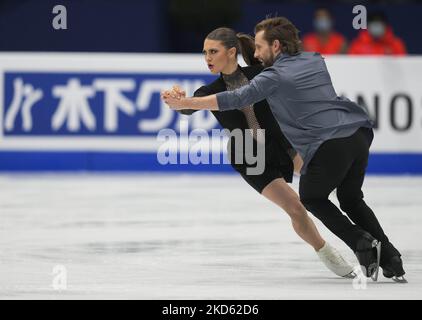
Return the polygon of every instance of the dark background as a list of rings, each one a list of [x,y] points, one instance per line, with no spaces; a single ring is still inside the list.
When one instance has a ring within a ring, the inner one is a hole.
[[[422,29],[422,1],[314,1],[204,0],[30,0],[0,0],[0,51],[49,51],[114,52],[201,52],[203,39],[209,31],[220,26],[227,26],[243,32],[252,33],[255,24],[269,15],[280,15],[288,17],[301,31],[302,35],[312,30],[313,11],[320,6],[328,7],[332,12],[336,20],[335,28],[350,40],[358,33],[352,26],[353,16],[352,9],[355,4],[364,4],[369,12],[373,10],[381,10],[385,13],[397,36],[403,39],[410,54],[422,54],[422,43],[420,33]],[[56,30],[51,26],[54,15],[51,11],[55,5],[63,5],[67,7],[68,30]]]

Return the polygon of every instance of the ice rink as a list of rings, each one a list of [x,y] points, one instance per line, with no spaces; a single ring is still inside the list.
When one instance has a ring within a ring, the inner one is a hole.
[[[0,299],[422,299],[422,177],[368,177],[365,184],[366,200],[376,213],[390,239],[403,254],[408,284],[397,284],[381,275],[377,283],[370,281],[366,285],[354,286],[352,280],[339,278],[329,272],[319,261],[313,250],[296,236],[285,213],[253,190],[238,175],[121,175],[63,174],[59,175],[25,174],[12,175],[2,174],[0,178]],[[351,251],[314,219],[324,237],[339,249],[350,260],[356,261]],[[298,181],[296,177],[293,186],[297,191]]]

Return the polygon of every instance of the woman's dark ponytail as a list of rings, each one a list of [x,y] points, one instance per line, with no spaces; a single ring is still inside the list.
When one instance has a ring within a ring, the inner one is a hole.
[[[254,57],[255,47],[255,45],[253,37],[247,34],[241,33],[237,33],[236,36],[239,42],[240,46],[240,50],[245,61],[249,66],[253,65],[257,65],[261,63],[259,60]]]
[[[254,57],[255,47],[254,38],[247,34],[241,33],[237,33],[231,28],[222,27],[214,30],[207,35],[206,39],[220,41],[226,49],[229,49],[235,47],[237,52],[237,54],[241,53],[245,62],[249,65],[256,65],[261,63]]]

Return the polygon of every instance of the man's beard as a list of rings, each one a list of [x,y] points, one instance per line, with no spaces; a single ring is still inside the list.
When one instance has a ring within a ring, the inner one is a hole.
[[[262,59],[262,63],[265,68],[270,67],[274,64],[274,55],[271,51],[269,57],[270,58],[263,60]]]

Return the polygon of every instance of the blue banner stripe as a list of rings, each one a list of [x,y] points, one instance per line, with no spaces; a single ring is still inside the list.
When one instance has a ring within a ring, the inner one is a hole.
[[[422,174],[422,153],[374,153],[370,155],[369,162],[367,170],[368,173],[377,174]]]
[[[222,172],[229,173],[234,172],[230,165],[226,164],[217,165],[207,164],[203,164],[195,165],[191,164],[171,165],[161,165],[158,161],[155,153],[89,152],[71,151],[73,152],[52,152],[4,151],[0,151],[0,171],[105,171],[163,172]],[[373,174],[422,174],[422,153],[402,153],[398,154],[382,153],[372,153],[370,158],[367,172]]]
[[[229,164],[216,165],[212,164],[201,164],[197,165],[189,164],[174,164],[162,165],[157,161],[157,157],[155,153],[133,153],[111,152],[38,152],[15,151],[13,152],[6,151],[0,151],[0,171],[76,171],[80,170],[87,171],[134,171],[173,172],[232,172],[233,170]]]

